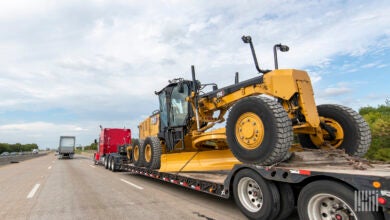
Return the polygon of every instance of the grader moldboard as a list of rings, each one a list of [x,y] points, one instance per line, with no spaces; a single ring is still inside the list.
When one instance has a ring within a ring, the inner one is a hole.
[[[309,76],[305,71],[292,69],[278,69],[277,51],[288,52],[289,46],[278,44],[273,47],[274,54],[275,70],[263,70],[259,68],[253,44],[250,36],[243,36],[242,40],[250,46],[256,69],[262,75],[240,82],[236,73],[235,84],[218,89],[216,84],[201,84],[195,77],[195,69],[192,65],[192,80],[176,79],[169,81],[169,85],[156,93],[159,98],[160,108],[139,125],[140,139],[134,142],[130,149],[135,166],[146,167],[152,169],[158,169],[162,172],[229,170],[236,164],[241,162],[262,165],[271,165],[280,162],[285,159],[289,151],[294,151],[304,148],[310,148],[331,149],[336,148],[343,149],[352,156],[361,156],[366,153],[371,142],[371,135],[368,125],[360,115],[351,109],[340,105],[322,105],[316,106],[313,90]],[[214,125],[225,121],[225,116],[229,110],[225,128],[210,130]],[[294,134],[298,136],[301,148],[295,148],[293,144]],[[213,91],[205,93],[201,92],[205,87],[212,85]]]

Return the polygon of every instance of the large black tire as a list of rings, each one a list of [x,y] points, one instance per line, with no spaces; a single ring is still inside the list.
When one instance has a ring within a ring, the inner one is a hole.
[[[345,149],[346,153],[353,156],[357,156],[361,157],[364,156],[370,146],[371,142],[371,133],[368,125],[361,115],[360,115],[355,111],[350,108],[340,105],[333,105],[328,104],[317,106],[318,114],[325,118],[325,122],[328,119],[333,120],[340,125],[343,133],[342,138],[336,139],[332,139],[328,134],[323,138],[333,146],[337,148]],[[319,148],[312,141],[310,135],[305,134],[301,134],[298,136],[302,147],[311,148]],[[328,124],[332,126],[331,122]]]
[[[107,155],[106,157],[105,155],[104,164],[105,169],[108,169],[109,163],[109,156]]]
[[[259,174],[254,171],[250,169],[243,169],[236,174],[233,181],[233,189],[234,199],[241,212],[250,219],[274,219],[278,214],[280,210],[280,196],[278,190],[276,186],[273,182],[263,179]]]
[[[109,162],[109,170],[113,171],[111,170],[113,170],[113,166],[114,158],[112,157],[110,157]]]
[[[344,184],[338,182],[326,180],[321,180],[310,183],[303,188],[299,195],[297,206],[300,220],[322,219],[326,216],[330,219],[344,219],[365,220],[377,220],[381,219],[378,212],[363,211],[357,212],[355,209],[354,190],[350,187]],[[354,218],[350,215],[355,215],[355,218]]]
[[[112,172],[116,172],[117,171],[116,166],[116,159],[113,155],[110,160],[110,169]]]
[[[293,138],[292,123],[283,107],[277,102],[264,97],[248,97],[236,103],[232,108],[229,114],[226,125],[226,132],[228,145],[235,157],[242,162],[249,163],[254,163],[262,165],[271,165],[281,161],[285,156],[293,142]]]
[[[133,142],[132,156],[133,160],[133,164],[138,167],[142,167],[144,163],[143,160],[143,141],[135,140]]]
[[[160,141],[157,137],[147,137],[145,140],[143,149],[144,163],[145,167],[152,169],[159,169],[161,164],[161,155],[162,151]]]
[[[295,208],[295,200],[294,193],[290,184],[289,183],[277,182],[276,185],[279,191],[280,197],[280,211],[275,220],[283,220],[287,219],[291,215]]]

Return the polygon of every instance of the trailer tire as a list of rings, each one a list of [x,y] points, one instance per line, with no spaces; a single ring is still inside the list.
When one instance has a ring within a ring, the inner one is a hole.
[[[143,151],[144,158],[144,163],[145,167],[152,169],[159,169],[161,165],[161,156],[162,150],[160,141],[158,137],[148,137],[145,139]]]
[[[292,123],[283,107],[277,102],[265,97],[249,97],[243,99],[235,104],[232,108],[229,114],[226,125],[226,131],[227,141],[230,148],[235,157],[242,162],[249,163],[256,163],[262,165],[271,165],[281,161],[287,153],[293,142],[293,138]]]
[[[331,126],[336,129],[336,137],[333,139],[325,134],[324,139],[330,143],[333,147],[344,149],[349,155],[361,157],[365,155],[368,149],[371,144],[371,133],[369,127],[367,123],[362,116],[352,109],[341,105],[335,105],[328,104],[317,106],[318,114],[324,118],[326,124]],[[303,147],[310,148],[319,148],[313,142],[310,135],[306,134],[301,134],[298,136],[300,142]]]
[[[133,164],[138,167],[142,167],[143,165],[143,154],[142,156],[143,148],[143,142],[142,140],[140,141],[136,139],[136,140],[133,141],[133,147],[132,152]]]
[[[367,211],[355,212],[354,205],[354,189],[344,184],[335,181],[321,180],[310,183],[303,188],[299,194],[298,203],[297,207],[300,220],[321,219],[324,217],[328,217],[332,219],[349,219],[348,217],[354,216],[356,220],[370,220],[381,219],[378,212],[371,212]]]
[[[233,182],[233,189],[234,199],[237,205],[242,212],[246,216],[250,219],[274,219],[278,214],[280,210],[280,196],[278,190],[276,186],[273,182],[263,179],[258,173],[250,169],[243,169],[238,172],[235,176]]]
[[[280,197],[280,211],[275,220],[281,220],[286,219],[291,215],[295,208],[295,199],[293,190],[290,184],[281,182],[277,182],[276,185],[279,191]]]

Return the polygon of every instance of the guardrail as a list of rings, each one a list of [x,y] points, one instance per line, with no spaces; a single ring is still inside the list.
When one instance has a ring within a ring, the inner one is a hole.
[[[47,152],[43,153],[33,154],[22,155],[2,156],[0,158],[0,166],[3,165],[13,163],[17,163],[26,160],[42,156],[47,155]]]

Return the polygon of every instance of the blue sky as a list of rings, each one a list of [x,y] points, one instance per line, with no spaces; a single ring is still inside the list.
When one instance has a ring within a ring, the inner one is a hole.
[[[137,124],[158,107],[158,101],[153,92],[164,87],[169,79],[180,77],[190,78],[190,65],[195,65],[198,77],[203,83],[216,82],[221,88],[234,82],[234,72],[239,71],[241,81],[256,75],[248,45],[243,44],[240,38],[243,34],[252,36],[261,68],[273,68],[272,46],[280,42],[290,46],[290,51],[279,55],[279,68],[294,68],[308,71],[312,80],[317,104],[334,103],[345,105],[357,110],[361,107],[382,105],[390,95],[389,83],[390,79],[390,3],[386,1],[188,1],[171,0],[155,1],[62,0],[58,1],[42,0],[17,0],[0,2],[0,138],[0,142],[15,143],[36,143],[42,148],[56,148],[61,135],[77,135],[77,145],[90,144],[98,136],[100,124],[104,127],[123,127],[132,128],[134,137],[138,135]]]

